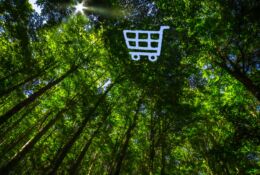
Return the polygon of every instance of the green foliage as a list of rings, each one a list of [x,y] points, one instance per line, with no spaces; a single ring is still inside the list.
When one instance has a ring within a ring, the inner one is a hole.
[[[37,3],[43,8],[41,16],[34,14],[28,1],[0,1],[0,9],[0,158],[0,174],[150,174],[252,174],[260,174],[260,113],[258,109],[260,96],[259,85],[259,18],[258,11],[260,3],[253,1],[242,0],[234,1],[215,1],[159,0],[155,2],[130,0],[91,1],[85,3],[89,8],[84,15],[73,15],[72,1],[58,1],[38,0]],[[121,30],[131,29],[158,30],[161,24],[171,26],[170,30],[165,31],[162,53],[157,62],[153,63],[144,58],[139,61],[131,61]],[[39,22],[39,26],[31,23],[33,19]]]

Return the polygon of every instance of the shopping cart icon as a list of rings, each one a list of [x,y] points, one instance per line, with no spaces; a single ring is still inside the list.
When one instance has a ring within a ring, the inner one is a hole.
[[[159,31],[155,31],[135,30],[124,30],[123,32],[126,44],[128,48],[129,49],[133,51],[129,52],[130,56],[131,55],[132,60],[140,60],[141,56],[147,56],[149,60],[153,62],[157,60],[161,53],[161,49],[163,36],[163,30],[171,28],[168,26],[161,26]]]

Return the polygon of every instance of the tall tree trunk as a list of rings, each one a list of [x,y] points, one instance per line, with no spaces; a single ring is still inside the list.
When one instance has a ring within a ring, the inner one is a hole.
[[[141,100],[139,100],[137,110],[136,109],[132,124],[129,127],[126,133],[126,138],[124,142],[121,150],[117,157],[116,162],[115,170],[113,174],[115,175],[119,175],[120,173],[120,172],[124,158],[125,158],[129,143],[130,140],[132,136],[132,132],[134,129],[136,127],[139,114],[139,109],[141,104]]]
[[[10,126],[5,128],[5,130],[3,126],[3,131],[1,127],[0,133],[0,137],[1,138],[3,139],[8,133],[20,124],[20,123],[25,117],[27,115],[37,106],[40,104],[38,103],[36,103],[33,105],[28,109],[20,116],[19,117],[16,121],[13,122],[15,123],[10,124]],[[0,138],[0,143],[1,144],[2,144],[2,140]]]
[[[216,64],[225,70],[233,77],[245,86],[245,88],[255,96],[260,103],[260,86],[253,83],[253,82],[246,74],[246,73],[241,72],[237,66],[231,61],[229,59],[229,63],[232,65],[233,71],[226,63],[227,59],[222,55],[219,52],[218,55],[222,60],[222,62],[219,62],[215,61],[214,63]]]
[[[4,173],[8,174],[22,158],[30,151],[33,147],[41,138],[55,123],[58,120],[64,115],[62,114],[68,110],[68,107],[67,107],[58,112],[54,118],[48,122],[46,126],[41,129],[40,130],[37,134],[22,147],[18,153],[16,153],[6,165],[0,168],[0,174],[4,174]]]
[[[91,144],[93,139],[96,137],[100,130],[100,129],[106,121],[108,117],[111,113],[110,111],[109,113],[104,116],[98,126],[98,127],[92,135],[91,137],[86,143],[79,156],[75,162],[72,166],[70,170],[70,174],[73,175],[73,174],[77,174],[78,168],[80,165],[88,149]]]
[[[41,126],[49,116],[50,114],[51,116],[52,111],[51,111],[47,113],[44,118],[39,121],[33,126],[25,130],[25,132],[21,133],[18,137],[6,146],[2,152],[3,152],[3,153],[2,157],[3,156],[7,153],[9,152],[14,148],[23,140],[25,139],[23,138],[28,138],[34,129],[36,128],[40,129],[41,127]]]
[[[152,175],[154,171],[154,165],[155,149],[155,123],[153,114],[151,114],[150,129],[150,152],[149,159],[150,157],[149,164],[149,174]]]
[[[164,139],[166,138],[162,137],[161,150],[161,173],[159,174],[164,175],[165,175],[165,162],[166,164],[165,157],[165,143]]]
[[[92,135],[90,139],[88,140],[80,153],[79,157],[77,159],[73,165],[72,166],[70,170],[70,174],[72,175],[77,174],[78,170],[78,168],[80,165],[88,149],[92,142],[92,140],[96,137],[99,132],[100,129],[103,123],[100,123],[98,127]]]
[[[78,67],[77,66],[73,66],[64,74],[59,78],[52,82],[51,82],[47,85],[36,92],[26,99],[22,101],[16,105],[8,111],[3,115],[0,118],[0,126],[4,123],[15,114],[17,113],[26,106],[32,103],[38,98],[42,95],[48,90],[59,83],[68,76],[72,73],[76,71]]]
[[[235,69],[234,71],[229,69],[227,66],[222,64],[222,66],[229,74],[235,78],[241,83],[245,86],[245,88],[249,91],[256,97],[259,102],[260,102],[260,86],[255,85],[252,80],[239,70]]]
[[[239,71],[235,71],[230,74],[233,75],[233,77],[234,77],[244,85],[248,91],[249,91],[256,97],[259,102],[260,102],[260,86],[255,85],[251,79],[249,78],[244,74]]]
[[[107,94],[115,84],[115,83],[108,88],[107,88],[106,92],[102,95],[96,103],[94,107],[89,111],[87,115],[82,122],[79,128],[64,146],[61,151],[57,152],[56,156],[53,156],[58,158],[54,160],[53,161],[52,168],[48,174],[51,175],[57,174],[56,173],[56,172],[67,154],[73,145],[79,137],[93,114],[102,102],[104,101]]]
[[[0,92],[0,98],[4,97],[4,96],[8,95],[12,92],[16,90],[20,87],[28,82],[30,82],[34,79],[44,74],[46,71],[47,70],[53,67],[54,66],[47,65],[49,66],[47,66],[44,68],[43,69],[40,73],[35,74],[27,78],[23,81],[14,86],[11,87]]]
[[[121,138],[119,134],[118,136],[111,152],[111,155],[109,156],[114,157],[118,151],[119,149],[120,151],[120,143],[122,143],[124,139],[124,136],[122,137]],[[107,174],[113,174],[113,172],[115,165],[116,161],[115,163],[116,160],[111,159],[111,161],[109,163],[110,166],[108,171],[109,173]]]
[[[165,136],[166,132],[166,122],[165,117],[164,117],[161,122],[162,122],[161,125],[162,129],[161,130],[161,170],[160,174],[163,175],[167,174],[165,172],[166,158],[165,160],[166,152],[165,154],[166,149],[165,151],[166,147],[166,134]]]
[[[91,165],[89,167],[87,175],[91,175],[91,173],[95,165],[95,160],[97,159],[98,155],[97,153],[94,153],[93,159],[91,161]]]

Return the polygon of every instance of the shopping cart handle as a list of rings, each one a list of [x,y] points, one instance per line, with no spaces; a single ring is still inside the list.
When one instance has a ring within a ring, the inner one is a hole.
[[[160,29],[161,31],[166,29],[170,29],[170,27],[168,26],[161,26]]]

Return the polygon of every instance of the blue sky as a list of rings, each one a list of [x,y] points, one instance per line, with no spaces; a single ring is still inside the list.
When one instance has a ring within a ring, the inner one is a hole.
[[[29,0],[29,2],[32,6],[35,11],[40,14],[41,13],[41,9],[36,3],[37,0]]]

